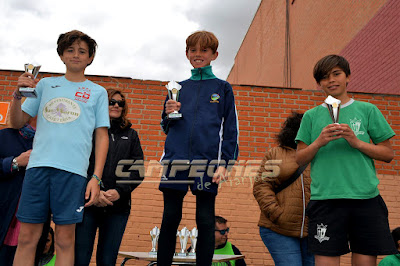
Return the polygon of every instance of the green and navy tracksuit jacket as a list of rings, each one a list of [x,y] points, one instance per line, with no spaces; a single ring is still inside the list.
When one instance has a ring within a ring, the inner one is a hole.
[[[218,163],[222,165],[236,159],[238,155],[238,140],[239,132],[237,115],[233,91],[231,86],[228,82],[219,79],[213,74],[211,66],[200,68],[192,69],[192,75],[190,79],[180,82],[181,88],[178,99],[181,104],[180,112],[183,117],[179,120],[168,120],[164,109],[161,124],[163,131],[167,134],[162,159],[166,170],[161,180],[160,189],[167,188],[182,190],[187,190],[189,184],[192,190],[203,190],[217,194],[218,185],[211,183],[212,174],[209,170],[215,170]],[[177,160],[184,160],[188,165],[188,170],[178,171],[176,175],[171,174],[171,165]],[[195,177],[188,177],[190,169],[193,165],[193,160],[202,160],[196,169]]]

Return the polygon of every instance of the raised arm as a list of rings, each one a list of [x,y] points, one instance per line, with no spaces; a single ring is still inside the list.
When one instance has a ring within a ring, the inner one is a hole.
[[[18,79],[17,88],[14,92],[13,95],[13,99],[11,102],[9,116],[10,114],[10,123],[12,128],[18,129],[22,127],[27,123],[31,116],[21,110],[21,95],[19,92],[19,88],[22,87],[32,87],[32,88],[36,87],[38,80],[34,80],[33,77],[34,78],[32,74],[28,73],[23,73]]]

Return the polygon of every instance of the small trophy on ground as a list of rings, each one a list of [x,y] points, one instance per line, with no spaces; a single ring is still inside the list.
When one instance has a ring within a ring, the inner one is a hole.
[[[160,230],[156,225],[150,232],[151,239],[152,243],[152,248],[150,252],[149,251],[149,255],[157,255],[157,245],[159,237],[160,231]]]
[[[170,81],[166,86],[167,90],[168,88],[168,93],[169,99],[176,101],[179,101],[179,93],[182,86],[176,82],[174,81]],[[182,114],[175,110],[172,113],[168,114],[167,118],[171,120],[177,120],[182,118]]]
[[[186,257],[187,255],[187,250],[186,252],[187,247],[187,243],[189,238],[190,233],[188,229],[185,226],[180,232],[178,229],[177,234],[178,238],[179,236],[180,244],[180,250],[177,255],[177,256],[182,257]]]
[[[339,124],[339,114],[341,101],[329,95],[325,100],[324,102],[325,102],[329,111],[329,113],[332,119],[333,123],[338,124]]]
[[[198,231],[196,227],[194,227],[190,232],[191,245],[191,249],[189,253],[189,256],[196,256],[196,248],[198,233]]]
[[[32,97],[36,98],[37,96],[35,89],[35,88],[20,87],[19,90],[20,94],[24,97]],[[37,76],[41,67],[41,65],[34,66],[33,64],[25,64],[24,66],[25,72],[30,73],[34,76],[34,78],[35,80]]]

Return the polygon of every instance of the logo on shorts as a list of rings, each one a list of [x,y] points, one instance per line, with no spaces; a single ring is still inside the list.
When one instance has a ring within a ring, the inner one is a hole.
[[[75,211],[79,213],[83,211],[82,210],[84,209],[84,206],[81,206]]]
[[[81,114],[81,110],[78,104],[74,101],[70,99],[61,97],[59,98],[55,98],[46,103],[43,109],[43,116],[47,121],[55,123],[68,123],[73,121],[77,119]]]
[[[330,237],[326,237],[325,235],[327,230],[327,226],[329,225],[323,225],[321,222],[321,225],[318,225],[317,223],[317,235],[313,236],[321,243],[325,240],[327,241],[331,238]]]

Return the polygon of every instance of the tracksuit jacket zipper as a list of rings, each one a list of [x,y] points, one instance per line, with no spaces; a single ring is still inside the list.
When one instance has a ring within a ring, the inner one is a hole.
[[[196,121],[197,117],[198,105],[200,90],[201,82],[199,82],[199,84],[197,88],[196,95],[196,102],[195,107],[194,118],[192,124],[190,136],[189,141],[189,158],[191,161],[192,157],[192,139],[194,127],[194,125]],[[203,70],[199,69],[200,77],[200,81],[202,81],[202,71]]]
[[[111,166],[113,163],[112,159],[115,158],[115,148],[114,146],[116,145],[113,145],[114,149],[109,149],[108,152],[109,156],[108,156],[109,158],[108,163],[108,167],[111,168]],[[112,142],[115,142],[115,138],[114,133],[112,133],[110,134]],[[103,171],[103,175],[109,173],[104,172]]]

